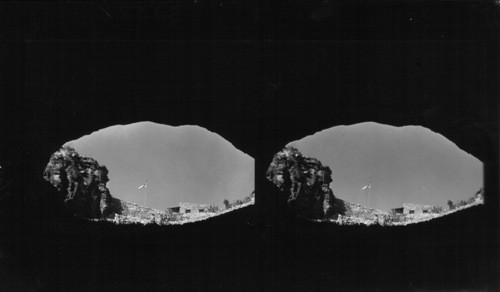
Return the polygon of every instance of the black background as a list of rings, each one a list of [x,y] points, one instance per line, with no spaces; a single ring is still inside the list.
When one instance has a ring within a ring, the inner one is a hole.
[[[278,4],[257,4],[245,1],[149,2],[139,3],[102,1],[98,2],[1,3],[0,77],[1,162],[13,183],[1,202],[0,281],[5,290],[157,290],[338,290],[498,289],[498,102],[498,6],[494,2],[412,1],[285,1]],[[357,123],[365,120],[394,125],[421,125],[441,134],[485,163],[486,205],[411,227],[343,227],[302,222],[280,207],[275,188],[266,181],[264,175],[274,153],[289,142],[336,125]],[[40,177],[50,156],[63,143],[107,126],[145,120],[172,125],[197,124],[217,133],[256,159],[256,205],[201,223],[179,227],[129,226],[85,222],[65,213],[53,189]]]

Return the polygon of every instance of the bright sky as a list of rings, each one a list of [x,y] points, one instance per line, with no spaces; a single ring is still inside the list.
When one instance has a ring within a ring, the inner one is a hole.
[[[385,210],[402,206],[403,203],[412,203],[445,206],[450,198],[452,201],[466,199],[474,195],[483,185],[483,163],[473,156],[463,151],[443,136],[428,129],[418,126],[394,127],[370,122],[347,126],[338,126],[325,130],[291,143],[307,156],[316,158],[331,168],[333,181],[330,185],[336,197],[367,206],[369,197],[371,202],[370,207]],[[371,180],[371,188],[362,191],[362,187],[367,185]]]
[[[174,127],[148,122],[141,122],[136,124],[114,126],[101,130],[67,143],[83,156],[91,157],[108,168],[110,180],[107,185],[112,196],[143,205],[147,189],[146,205],[157,209],[178,206],[179,202],[201,203],[223,206],[223,199],[233,200],[242,199],[254,190],[254,159],[237,149],[222,137],[198,126],[184,126]],[[147,188],[138,190],[139,186],[145,183],[147,178]]]

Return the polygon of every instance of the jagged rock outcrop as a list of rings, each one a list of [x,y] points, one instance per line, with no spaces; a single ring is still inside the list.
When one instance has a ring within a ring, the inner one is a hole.
[[[63,147],[52,155],[48,164],[44,172],[44,178],[57,188],[59,192],[63,195],[65,205],[76,214],[89,218],[106,218],[117,212],[118,204],[114,204],[106,184],[109,180],[107,167],[99,165],[95,159],[80,156],[72,147]]]
[[[328,166],[323,166],[319,160],[304,156],[294,147],[288,146],[281,151],[275,154],[266,174],[268,180],[273,183],[288,196],[287,200],[288,204],[299,216],[312,219],[319,219],[330,218],[336,215],[335,197],[329,185],[332,180],[331,176],[332,172]]]

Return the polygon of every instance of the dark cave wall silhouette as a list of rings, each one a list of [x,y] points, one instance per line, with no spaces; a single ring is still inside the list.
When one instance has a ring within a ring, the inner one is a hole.
[[[0,243],[4,257],[0,261],[9,263],[15,275],[12,288],[23,281],[44,288],[85,288],[98,283],[103,289],[166,288],[173,290],[196,290],[208,286],[224,289],[283,290],[326,290],[330,288],[387,287],[396,290],[427,288],[480,288],[493,282],[498,274],[498,219],[498,126],[497,45],[489,41],[492,32],[481,10],[460,2],[460,15],[471,21],[456,21],[456,15],[444,18],[429,12],[429,2],[420,7],[417,3],[401,7],[403,13],[419,13],[433,22],[413,31],[408,26],[392,25],[402,21],[401,14],[365,9],[371,21],[358,23],[363,18],[309,22],[308,14],[294,25],[300,26],[300,34],[283,34],[291,40],[280,41],[276,32],[285,32],[292,21],[276,21],[273,8],[260,10],[260,20],[254,20],[265,39],[234,41],[210,41],[229,34],[227,22],[201,23],[202,33],[193,35],[208,40],[163,42],[136,40],[125,41],[119,38],[165,37],[164,31],[176,32],[175,27],[163,28],[146,21],[136,30],[129,19],[109,18],[96,6],[98,13],[64,13],[43,9],[44,17],[26,23],[26,30],[43,41],[21,41],[2,51],[2,89],[7,88],[0,101],[0,161],[11,184],[0,205],[2,219]],[[276,187],[266,180],[265,173],[274,154],[288,143],[327,128],[368,121],[396,126],[419,125],[441,134],[485,163],[485,205],[431,222],[403,228],[341,228],[301,221],[281,208]],[[220,135],[256,160],[256,204],[252,208],[230,213],[208,222],[173,229],[133,226],[121,227],[84,221],[67,214],[55,189],[43,179],[42,174],[50,155],[66,142],[109,126],[149,121],[173,126],[187,124],[199,125]],[[134,28],[112,41],[113,29]],[[443,27],[455,39],[440,38]],[[60,21],[75,18],[73,25],[62,26]],[[347,31],[330,29],[351,23]],[[123,267],[120,274],[110,267]],[[448,8],[439,2],[439,12]],[[371,23],[384,23],[383,29]],[[301,41],[309,36],[313,41]],[[469,28],[478,19],[483,20]]]
[[[347,278],[346,287],[360,285],[400,285],[407,288],[410,282],[426,282],[432,287],[438,286],[459,287],[466,284],[478,287],[491,281],[496,271],[491,259],[499,258],[493,243],[498,242],[496,238],[498,197],[489,194],[498,194],[498,144],[496,106],[494,98],[489,103],[464,95],[455,99],[401,98],[395,94],[358,97],[364,90],[354,90],[343,98],[328,94],[336,91],[325,84],[315,92],[309,92],[308,87],[295,91],[293,80],[283,79],[279,88],[267,91],[264,85],[255,89],[261,93],[232,100],[230,94],[221,97],[209,92],[206,98],[198,98],[202,90],[180,97],[140,96],[134,92],[134,85],[125,84],[115,92],[93,88],[85,89],[87,83],[77,84],[62,78],[81,93],[75,96],[59,92],[48,83],[28,90],[24,97],[12,101],[12,110],[0,116],[2,125],[10,125],[0,132],[1,166],[6,160],[13,183],[7,200],[2,206],[4,222],[2,229],[12,236],[1,238],[26,267],[23,271],[44,283],[57,283],[69,269],[65,288],[76,282],[86,286],[77,276],[82,273],[92,275],[106,287],[132,287],[135,280],[152,283],[156,279],[161,287],[180,288],[185,281],[169,278],[171,282],[162,280],[162,275],[178,275],[189,268],[207,283],[229,285],[227,278],[239,280],[242,286],[251,285],[248,279],[256,278],[257,288],[302,287],[308,283],[319,289],[330,287],[331,282],[340,283]],[[370,121],[396,126],[420,125],[441,134],[485,163],[485,206],[459,214],[445,220],[404,229],[335,228],[310,224],[299,220],[282,207],[277,188],[266,180],[265,174],[274,154],[288,143],[329,127],[352,124]],[[75,219],[60,205],[56,190],[42,178],[43,171],[51,155],[64,143],[112,125],[138,122],[149,121],[170,125],[195,124],[217,133],[256,160],[256,203],[252,212],[229,215],[211,223],[209,229],[204,225],[193,225],[190,232],[131,227],[117,230],[107,225],[95,225]],[[115,279],[105,266],[126,266],[130,260],[119,256],[124,253],[130,254],[137,265],[128,267],[122,275]],[[157,274],[147,274],[150,265],[160,265],[164,260],[179,261],[179,266],[163,266]],[[371,268],[381,262],[387,264],[386,268],[375,271]],[[267,61],[260,65],[262,72],[272,69]],[[261,52],[270,61],[275,53]],[[217,269],[228,272],[229,276],[218,275]],[[166,251],[166,245],[182,252]],[[197,242],[193,247],[186,246],[184,242]],[[456,267],[469,263],[467,270]],[[349,86],[343,86],[341,91],[348,92]],[[117,241],[125,243],[114,249]],[[492,94],[492,87],[484,95]]]

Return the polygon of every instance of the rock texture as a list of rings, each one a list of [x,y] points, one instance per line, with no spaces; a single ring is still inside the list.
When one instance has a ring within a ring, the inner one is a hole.
[[[301,217],[313,219],[321,219],[334,217],[338,212],[339,206],[335,206],[335,197],[329,185],[332,180],[331,176],[332,172],[328,166],[324,166],[317,159],[304,156],[294,147],[288,146],[281,151],[276,153],[266,173],[267,179],[273,183],[288,196],[287,202],[290,207]]]
[[[62,195],[66,206],[76,214],[89,218],[105,218],[110,216],[114,213],[119,213],[120,204],[114,202],[106,185],[108,181],[108,171],[105,166],[100,166],[98,162],[92,158],[80,156],[72,147],[63,147],[52,155],[48,164],[44,172],[44,178],[57,188]]]

